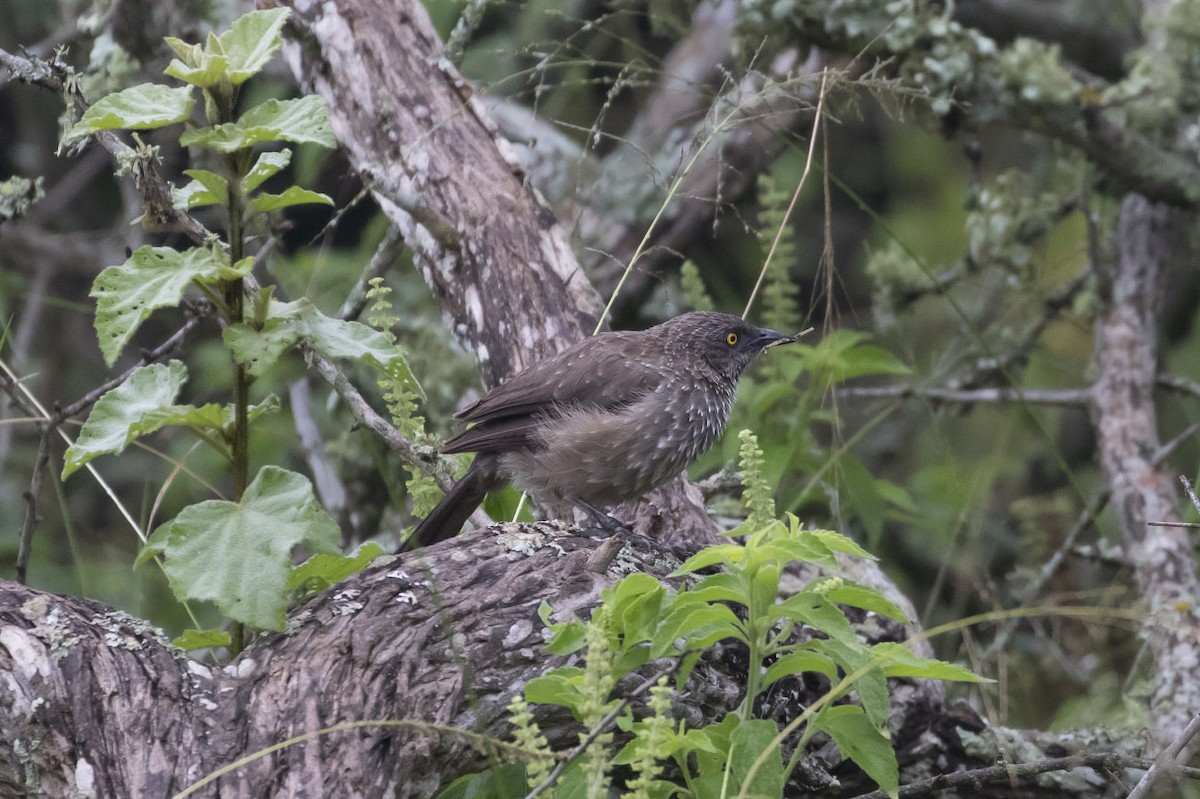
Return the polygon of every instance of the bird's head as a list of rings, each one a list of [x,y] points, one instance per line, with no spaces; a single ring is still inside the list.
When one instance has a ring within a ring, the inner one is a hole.
[[[693,312],[682,315],[664,323],[688,350],[703,357],[713,368],[732,382],[736,382],[753,358],[764,350],[777,345],[796,342],[796,336],[752,325],[734,315],[715,312]]]

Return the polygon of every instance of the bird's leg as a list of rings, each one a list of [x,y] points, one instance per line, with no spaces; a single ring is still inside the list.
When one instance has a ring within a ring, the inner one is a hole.
[[[567,497],[567,501],[586,512],[596,523],[602,531],[609,535],[625,532],[629,532],[629,528],[619,520],[590,503],[582,499]]]
[[[659,544],[647,536],[635,532],[626,524],[588,502],[577,498],[569,498],[570,502],[589,514],[607,536],[620,536],[630,543],[636,543],[640,542],[643,547],[660,548]]]

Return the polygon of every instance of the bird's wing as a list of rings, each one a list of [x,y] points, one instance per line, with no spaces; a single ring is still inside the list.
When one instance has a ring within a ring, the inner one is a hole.
[[[458,414],[457,418],[476,425],[447,442],[445,452],[460,452],[502,448],[524,442],[542,418],[558,410],[585,405],[604,409],[625,406],[656,387],[662,380],[661,353],[648,348],[645,337],[640,333],[617,332],[587,339],[519,373]]]

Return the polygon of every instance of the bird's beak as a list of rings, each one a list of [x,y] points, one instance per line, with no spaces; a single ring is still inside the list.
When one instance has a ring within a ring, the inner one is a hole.
[[[798,340],[797,336],[786,334],[774,330],[763,328],[758,329],[758,339],[763,350],[787,343],[794,343]]]

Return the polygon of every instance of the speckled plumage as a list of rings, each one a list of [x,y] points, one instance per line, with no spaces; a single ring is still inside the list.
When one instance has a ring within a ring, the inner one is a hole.
[[[559,498],[594,510],[638,497],[678,475],[717,440],[728,420],[740,375],[756,354],[766,347],[795,339],[788,335],[749,325],[733,315],[694,311],[641,332],[607,332],[587,339],[517,374],[456,416],[474,426],[447,441],[444,452],[478,452],[469,472],[415,530],[410,540],[423,546],[454,534],[487,493],[509,481],[539,499]]]

